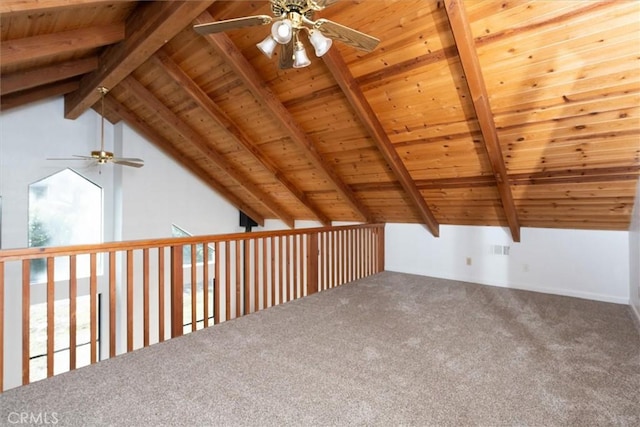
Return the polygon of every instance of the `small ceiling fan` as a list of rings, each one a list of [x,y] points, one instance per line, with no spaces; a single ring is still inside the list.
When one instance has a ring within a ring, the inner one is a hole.
[[[202,35],[227,31],[236,29],[273,23],[271,33],[261,42],[256,45],[267,57],[271,58],[276,46],[281,45],[279,65],[281,69],[307,67],[310,63],[299,36],[300,31],[306,31],[310,42],[314,47],[316,56],[320,57],[328,51],[332,44],[332,39],[338,40],[355,48],[369,52],[376,48],[380,40],[374,37],[326,19],[312,20],[314,12],[320,11],[339,0],[270,0],[271,8],[274,18],[267,15],[260,15],[237,18],[203,24],[195,25],[194,30]]]
[[[47,159],[50,160],[91,160],[100,165],[110,163],[138,168],[144,166],[144,160],[137,158],[133,158],[115,157],[112,152],[105,151],[104,144],[104,96],[108,93],[108,89],[104,87],[99,87],[98,90],[101,95],[101,141],[100,150],[91,151],[90,156],[80,155],[75,155],[71,158],[59,158]]]

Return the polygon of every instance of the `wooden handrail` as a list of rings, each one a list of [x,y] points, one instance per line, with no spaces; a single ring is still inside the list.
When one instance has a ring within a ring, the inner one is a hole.
[[[31,382],[35,376],[51,376],[60,371],[70,370],[187,333],[338,286],[384,270],[384,224],[368,224],[348,226],[143,240],[72,246],[0,250],[0,349],[0,393],[6,388]],[[46,366],[38,364],[38,369],[46,368],[46,374],[40,374],[31,369],[32,347],[31,326],[37,327],[38,317],[31,314],[32,304],[43,298],[46,304]],[[76,318],[81,307],[88,317],[88,337],[79,342],[80,326]],[[62,366],[54,354],[58,350],[58,342],[68,344],[68,365]],[[43,283],[32,284],[32,268],[36,262],[44,264]],[[69,298],[68,312],[57,313],[56,298]],[[60,314],[67,319],[62,324],[68,331],[68,341],[56,326]],[[77,349],[79,345],[89,345],[83,362]],[[7,294],[17,310],[6,310]],[[78,296],[88,294],[89,301],[81,304]],[[22,375],[7,382],[8,372]],[[57,269],[69,277],[62,279],[56,277]],[[189,258],[185,259],[184,248],[192,250]],[[21,322],[21,328],[14,327]]]
[[[194,244],[205,242],[209,244],[217,242],[234,241],[244,240],[248,238],[257,239],[262,238],[319,233],[340,229],[384,228],[384,224],[362,224],[336,227],[323,227],[287,230],[247,232],[218,235],[209,235],[152,239],[146,239],[126,241],[117,241],[94,244],[60,246],[7,249],[0,249],[0,261],[9,261],[40,258],[44,256],[63,256],[125,250],[130,249],[138,249],[164,247],[179,245]]]

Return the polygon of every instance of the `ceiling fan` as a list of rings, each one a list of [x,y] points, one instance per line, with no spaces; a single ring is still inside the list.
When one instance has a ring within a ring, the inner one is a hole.
[[[108,89],[104,87],[99,87],[98,90],[101,95],[101,143],[100,150],[92,151],[89,156],[83,155],[75,155],[71,158],[61,158],[47,159],[50,160],[91,160],[100,165],[108,163],[111,163],[138,168],[144,166],[144,160],[137,158],[133,158],[115,157],[112,152],[105,151],[104,144],[104,96],[108,93]]]
[[[267,57],[271,58],[276,46],[281,45],[279,65],[281,69],[307,67],[310,63],[299,36],[300,31],[306,31],[310,42],[314,47],[316,56],[320,57],[328,51],[332,44],[332,39],[338,40],[355,48],[369,52],[376,48],[380,40],[374,37],[326,19],[312,20],[314,13],[320,11],[339,0],[270,0],[273,17],[266,15],[260,15],[237,18],[202,24],[195,25],[194,30],[202,35],[236,29],[273,23],[270,34],[261,42],[256,45]]]

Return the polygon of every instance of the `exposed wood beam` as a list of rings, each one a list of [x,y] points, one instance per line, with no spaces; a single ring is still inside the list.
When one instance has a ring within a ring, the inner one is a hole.
[[[163,51],[159,50],[152,59],[158,68],[163,69],[195,102],[239,144],[247,150],[253,157],[257,161],[273,174],[276,179],[289,190],[291,194],[295,197],[326,226],[330,225],[331,221],[318,207],[314,205],[302,191],[296,187],[274,163],[259,150],[244,131],[234,123],[230,117]]]
[[[59,82],[43,86],[33,89],[0,97],[0,109],[4,111],[34,102],[56,96],[64,95],[78,89],[80,81],[76,80]]]
[[[127,20],[125,25],[127,37],[123,41],[104,50],[100,56],[100,69],[82,78],[80,90],[66,96],[65,103],[65,118],[74,119],[78,117],[99,99],[98,87],[103,86],[110,89],[114,87],[149,58],[155,52],[184,28],[191,24],[192,20],[210,5],[213,1],[161,1],[157,2],[142,2]]]
[[[220,33],[203,36],[209,43],[226,61],[238,76],[251,91],[254,96],[272,115],[280,124],[283,130],[287,132],[292,141],[306,153],[307,157],[317,169],[327,177],[330,184],[361,218],[368,222],[373,222],[373,217],[369,211],[357,198],[354,193],[340,178],[329,163],[325,161],[317,150],[313,142],[287,109],[268,86],[264,80],[256,71],[229,38],[224,34]],[[199,24],[210,22],[215,19],[207,12],[205,12],[195,19],[194,23]]]
[[[237,208],[245,212],[260,225],[264,226],[264,217],[227,189],[201,167],[196,164],[193,160],[185,155],[173,146],[173,144],[158,134],[156,130],[126,107],[109,95],[105,99],[105,108],[113,115],[117,115],[129,125],[173,159],[179,163]]]
[[[390,140],[387,134],[361,89],[357,83],[337,49],[330,49],[322,58],[353,108],[360,121],[365,127],[411,201],[417,209],[422,220],[432,234],[437,237],[439,236],[439,225],[435,217],[427,205],[423,197]]]
[[[273,197],[264,191],[249,178],[228,161],[199,134],[170,110],[137,80],[130,76],[121,82],[119,86],[138,98],[144,105],[155,113],[159,119],[169,126],[197,149],[210,161],[214,163],[263,205],[268,210],[290,227],[294,228],[294,218],[277,205]]]
[[[511,174],[510,179],[512,185],[563,184],[574,184],[600,182],[633,181],[640,177],[640,165],[637,166],[629,166],[566,170]],[[419,190],[429,190],[484,187],[495,187],[495,179],[490,175],[485,176],[479,176],[448,178],[426,179],[414,180]],[[398,181],[391,182],[353,184],[352,188],[357,191],[398,191],[403,189]]]
[[[4,16],[9,16],[22,13],[31,13],[35,12],[42,13],[46,13],[55,12],[77,8],[98,6],[113,3],[115,0],[3,0],[0,3],[0,13]]]
[[[79,50],[91,49],[115,43],[125,39],[125,28],[123,24],[112,24],[103,26],[86,28],[24,38],[3,41],[0,53],[0,62],[3,67],[17,65],[26,62],[75,52]]]
[[[98,59],[95,55],[88,58],[73,60],[24,72],[17,72],[9,74],[3,74],[0,80],[0,96],[2,96],[24,90],[63,80],[93,71],[98,68]]]
[[[520,225],[510,186],[509,179],[499,141],[485,83],[476,50],[473,37],[462,0],[444,0],[447,15],[464,71],[478,121],[480,126],[488,156],[496,181],[502,204],[514,243],[520,241]]]

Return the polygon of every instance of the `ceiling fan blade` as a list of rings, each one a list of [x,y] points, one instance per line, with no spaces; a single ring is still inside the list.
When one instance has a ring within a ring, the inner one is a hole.
[[[112,163],[116,164],[138,168],[143,167],[144,165],[143,161],[140,159],[132,159],[118,158],[114,158],[113,160],[112,158]]]
[[[280,69],[288,69],[293,67],[294,57],[293,59],[294,47],[294,38],[288,43],[281,45],[280,53],[279,66]]]
[[[122,161],[135,162],[144,163],[144,160],[139,158],[129,158],[121,157],[115,158],[114,156],[113,160],[116,161]]]
[[[84,156],[75,156],[77,157],[67,158],[46,158],[46,160],[63,161],[68,161],[72,160],[76,161],[81,160],[93,160],[93,158]]]
[[[321,8],[325,8],[329,6],[338,2],[340,0],[315,0],[315,4],[319,7]]]
[[[380,40],[374,37],[326,19],[320,19],[315,22],[315,27],[327,36],[334,39],[342,41],[344,43],[354,47],[368,52],[373,50],[379,44]]]
[[[267,15],[257,15],[255,16],[243,17],[196,25],[193,27],[195,31],[202,35],[227,31],[230,30],[248,27],[268,24],[272,22],[272,18]]]

